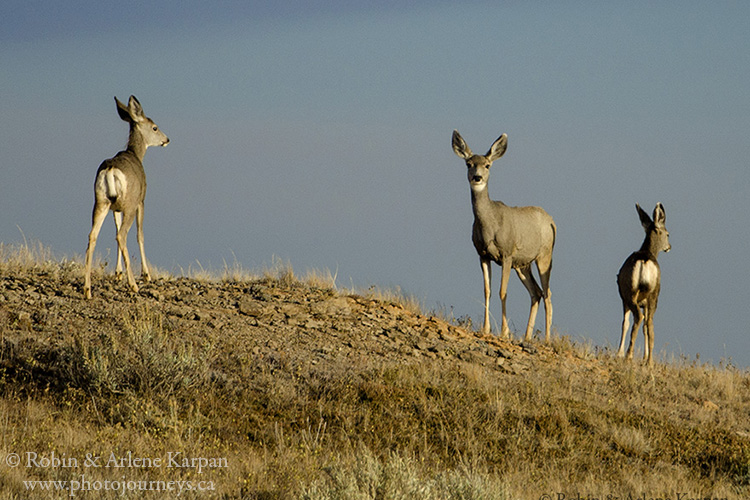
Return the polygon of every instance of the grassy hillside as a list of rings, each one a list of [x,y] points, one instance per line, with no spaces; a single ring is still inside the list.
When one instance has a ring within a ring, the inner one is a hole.
[[[686,360],[659,361],[652,369],[614,359],[611,352],[556,336],[552,344],[505,342],[424,314],[396,297],[338,292],[319,278],[297,279],[288,266],[253,277],[235,268],[214,279],[162,276],[135,295],[100,267],[93,280],[93,301],[83,300],[81,263],[56,259],[44,247],[0,246],[0,498],[109,498],[334,499],[503,499],[750,498],[750,374],[728,366],[712,366]]]

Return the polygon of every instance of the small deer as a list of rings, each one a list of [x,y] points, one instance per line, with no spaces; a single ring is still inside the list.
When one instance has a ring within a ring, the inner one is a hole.
[[[532,336],[540,300],[544,297],[545,311],[545,340],[549,343],[552,314],[551,295],[549,285],[553,251],[556,235],[556,226],[551,216],[539,206],[511,207],[501,202],[490,200],[487,187],[491,164],[503,155],[507,148],[507,135],[503,134],[493,143],[486,155],[475,155],[457,131],[453,131],[452,146],[456,155],[465,160],[470,187],[474,218],[472,240],[479,257],[483,274],[485,299],[483,333],[490,333],[489,307],[491,291],[491,261],[497,262],[502,268],[500,295],[502,306],[502,336],[507,338],[511,335],[507,324],[506,309],[507,290],[511,269],[515,269],[521,281],[528,291],[531,298],[531,306],[524,340],[529,340]],[[538,285],[531,271],[531,266],[535,261],[537,266],[542,286]]]
[[[625,355],[628,359],[632,359],[634,346],[638,331],[642,323],[644,335],[644,359],[651,366],[654,340],[653,316],[657,308],[661,278],[660,269],[657,259],[659,251],[669,252],[671,248],[669,241],[669,234],[665,226],[665,212],[662,204],[658,202],[653,212],[653,219],[636,203],[636,209],[645,232],[646,236],[640,249],[629,256],[621,267],[617,277],[619,292],[623,305],[623,317],[621,339],[618,351],[619,358]],[[630,342],[626,355],[624,350],[627,331],[631,314],[636,318],[630,334]]]
[[[92,259],[98,236],[105,218],[109,211],[113,212],[115,222],[118,251],[116,275],[121,277],[122,271],[120,258],[124,259],[128,284],[133,292],[138,292],[138,287],[134,278],[126,244],[128,232],[134,220],[137,224],[137,239],[140,249],[143,279],[148,282],[150,277],[144,250],[143,231],[144,200],[146,192],[146,177],[142,162],[148,146],[166,146],[170,141],[151,119],[145,116],[139,101],[131,94],[127,107],[115,97],[118,113],[121,119],[129,123],[130,131],[126,149],[120,152],[115,156],[102,162],[98,169],[94,185],[95,199],[92,216],[92,227],[89,235],[85,261],[85,273],[84,292],[87,299],[91,299],[91,273]]]

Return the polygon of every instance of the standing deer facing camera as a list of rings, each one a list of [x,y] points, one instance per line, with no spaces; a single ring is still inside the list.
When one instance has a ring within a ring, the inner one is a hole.
[[[99,167],[95,181],[95,201],[92,217],[92,227],[89,235],[85,261],[85,273],[84,292],[86,298],[91,299],[91,273],[92,259],[98,236],[105,218],[109,211],[113,212],[117,232],[116,236],[118,251],[116,274],[121,275],[122,271],[120,257],[125,261],[128,284],[133,292],[138,292],[138,287],[135,281],[126,244],[128,231],[135,219],[137,226],[137,240],[139,244],[142,268],[142,277],[147,282],[150,278],[143,245],[143,229],[144,201],[146,190],[146,178],[142,162],[148,146],[166,146],[170,141],[151,119],[145,116],[139,101],[131,94],[127,107],[115,97],[118,113],[121,119],[129,123],[130,129],[127,147],[114,157],[104,161]]]
[[[654,341],[653,316],[657,308],[661,277],[657,256],[660,251],[668,252],[672,249],[669,240],[669,234],[665,226],[665,212],[662,204],[658,202],[653,212],[653,219],[636,203],[637,211],[646,236],[640,249],[629,256],[621,267],[617,277],[619,292],[623,305],[623,316],[621,339],[617,356],[623,357],[627,331],[630,321],[630,316],[634,315],[635,319],[630,336],[630,343],[626,355],[627,359],[632,359],[634,346],[638,331],[643,322],[644,336],[644,359],[651,366]]]
[[[552,314],[551,297],[549,283],[552,261],[552,254],[556,236],[556,226],[551,216],[540,207],[510,207],[501,202],[490,200],[487,187],[491,164],[503,155],[507,148],[507,135],[503,134],[494,142],[486,155],[475,155],[455,129],[452,137],[452,146],[456,155],[465,160],[470,187],[474,218],[472,240],[479,257],[483,274],[485,299],[483,333],[490,333],[489,307],[491,291],[491,261],[497,262],[502,268],[500,295],[502,306],[502,336],[507,338],[511,334],[507,324],[506,309],[507,288],[511,269],[515,269],[531,298],[531,307],[525,337],[528,341],[532,336],[540,299],[544,298],[545,308],[545,339],[549,343]],[[531,267],[535,261],[541,281],[541,289],[532,274]]]

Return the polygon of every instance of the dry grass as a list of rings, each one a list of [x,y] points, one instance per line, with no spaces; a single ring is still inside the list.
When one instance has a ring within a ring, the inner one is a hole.
[[[412,295],[404,294],[400,288],[390,289],[384,289],[376,286],[372,286],[364,291],[359,291],[353,288],[349,293],[357,294],[358,293],[370,299],[381,302],[397,304],[406,310],[416,314],[422,314],[423,308],[421,301]]]
[[[210,330],[176,331],[162,312],[136,304],[109,333],[72,329],[52,339],[37,338],[33,332],[16,332],[12,342],[0,336],[0,458],[2,498],[61,498],[60,494],[29,496],[24,480],[74,480],[83,472],[98,480],[211,481],[213,492],[183,492],[179,498],[265,499],[492,499],[587,498],[679,498],[749,498],[750,492],[750,375],[729,365],[715,366],[684,360],[657,363],[653,369],[620,361],[589,343],[554,335],[552,359],[521,375],[503,374],[493,368],[459,361],[412,361],[396,364],[365,362],[353,369],[311,365],[303,371],[260,355],[235,364],[227,347],[220,347]],[[72,457],[126,455],[155,458],[179,451],[185,456],[226,458],[227,467],[198,471],[163,467],[114,469],[10,468],[2,461],[10,454],[31,452]],[[11,249],[0,244],[0,270],[45,265],[48,272],[72,272],[41,248]],[[283,283],[298,282],[289,264],[277,263],[263,275]],[[235,264],[221,276],[221,280],[253,279]],[[311,287],[335,282],[335,274],[308,277]],[[103,490],[87,498],[137,498]],[[375,292],[371,296],[380,300],[404,300]]]
[[[0,269],[9,270],[57,270],[68,265],[68,258],[60,259],[56,257],[50,248],[37,241],[28,242],[25,237],[23,243],[7,244],[0,242]]]

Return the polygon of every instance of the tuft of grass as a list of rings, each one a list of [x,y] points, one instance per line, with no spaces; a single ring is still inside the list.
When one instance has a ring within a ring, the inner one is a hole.
[[[380,302],[396,304],[402,307],[406,310],[414,314],[423,314],[423,307],[421,301],[413,295],[403,293],[400,287],[392,288],[383,288],[373,285],[365,291],[360,293],[366,298]]]
[[[564,354],[570,354],[577,358],[585,360],[591,360],[597,358],[597,349],[590,339],[583,339],[575,340],[568,335],[561,335],[554,327],[550,337],[550,346],[555,353],[559,355]],[[537,331],[539,337],[543,339],[543,332]]]
[[[36,240],[29,242],[24,235],[23,243],[17,243],[7,244],[0,242],[0,270],[22,270],[41,271],[46,272],[69,268],[74,264],[65,257],[61,258],[56,257],[51,249],[40,242]]]
[[[181,274],[191,279],[204,282],[239,283],[263,280],[278,281],[285,285],[300,284],[318,288],[336,290],[337,273],[333,273],[329,270],[310,269],[301,277],[297,277],[291,263],[273,255],[270,264],[264,265],[260,271],[246,269],[235,257],[231,264],[225,260],[220,271],[205,267],[198,261],[186,271],[181,270]]]
[[[248,270],[243,267],[232,251],[233,258],[232,265],[228,264],[225,259],[223,263],[223,268],[220,274],[220,281],[227,283],[247,282],[258,279],[258,274]]]
[[[169,398],[175,395],[184,395],[196,389],[209,390],[209,367],[213,356],[211,339],[207,339],[199,346],[184,339],[179,333],[172,331],[163,315],[153,311],[146,305],[141,305],[122,317],[121,328],[118,332],[101,334],[94,342],[75,336],[74,349],[70,352],[71,374],[82,389],[99,394],[125,394],[129,392],[139,396]]]
[[[475,473],[465,468],[429,474],[425,474],[420,465],[413,459],[403,457],[391,451],[382,460],[366,448],[361,448],[354,459],[346,466],[332,466],[327,468],[325,477],[302,489],[300,496],[301,500],[374,500],[382,498],[397,498],[427,500],[502,500],[509,497],[500,481],[488,479],[486,475]]]
[[[216,273],[209,269],[205,268],[200,262],[201,261],[196,260],[195,263],[190,265],[187,270],[180,268],[180,274],[190,279],[203,283],[208,282],[212,282],[216,280]]]
[[[300,280],[310,286],[322,289],[339,290],[336,282],[338,274],[338,271],[332,273],[329,268],[321,270],[317,269],[308,269],[303,277]]]

